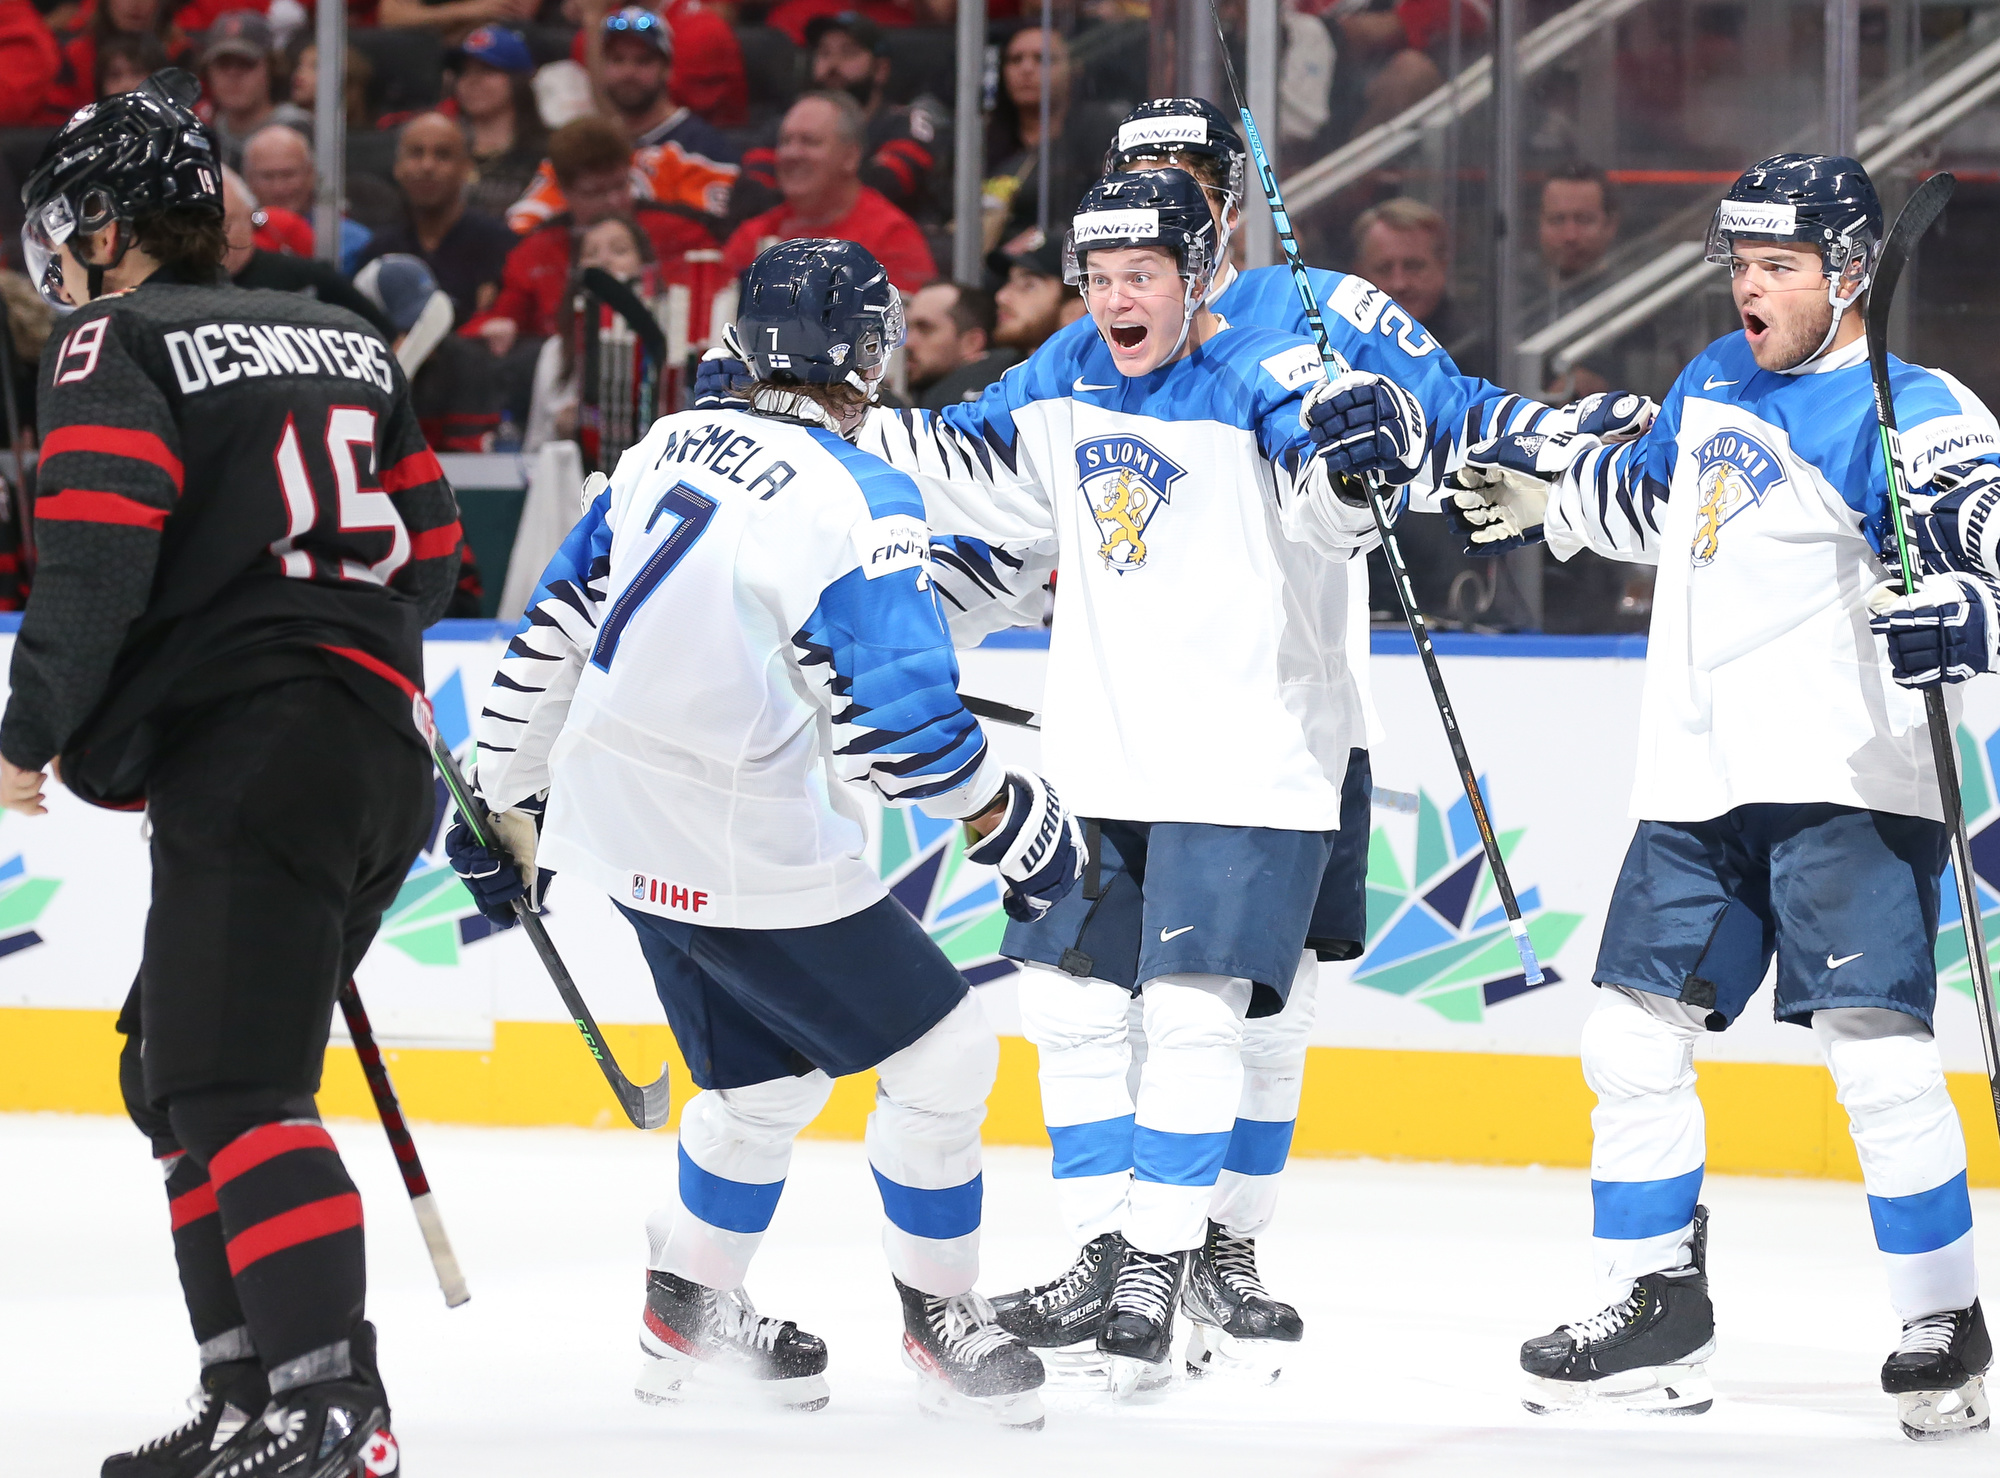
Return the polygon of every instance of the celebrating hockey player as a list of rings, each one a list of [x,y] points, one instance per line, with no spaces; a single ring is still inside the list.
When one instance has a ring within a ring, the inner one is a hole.
[[[1600,1402],[1653,1410],[1706,1411],[1715,1334],[1705,1272],[1704,1122],[1690,1057],[1703,1032],[1725,1030],[1743,1011],[1776,956],[1775,1014],[1814,1030],[1846,1107],[1902,1337],[1880,1374],[1911,1437],[1940,1437],[1986,1428],[1990,1343],[1979,1306],[1964,1144],[1931,1030],[1945,832],[1920,695],[1902,688],[1993,669],[1995,546],[1982,532],[2000,489],[2000,425],[1955,379],[1891,360],[1892,381],[1931,574],[1912,597],[1890,584],[1885,469],[1879,464],[1862,308],[1884,227],[1876,192],[1859,163],[1844,157],[1780,155],[1745,172],[1716,210],[1707,259],[1727,266],[1741,324],[1683,370],[1646,438],[1626,448],[1504,437],[1472,454],[1477,490],[1458,495],[1476,548],[1544,536],[1559,558],[1583,549],[1659,565],[1633,808],[1639,824],[1613,894],[1595,974],[1603,992],[1582,1036],[1583,1069],[1598,1098],[1592,1173],[1596,1261],[1612,1297],[1602,1312],[1523,1345],[1534,1411]]]
[[[45,352],[36,518],[42,556],[15,650],[0,743],[0,803],[37,816],[50,774],[97,805],[148,811],[154,889],[138,978],[119,1020],[123,1098],[164,1170],[176,1259],[202,1366],[197,1414],[182,1428],[104,1463],[106,1478],[218,1478],[295,1472],[342,1478],[395,1472],[398,1458],[365,1305],[361,1200],[314,1108],[334,995],[359,962],[425,838],[433,812],[428,758],[411,716],[422,678],[420,630],[442,614],[454,586],[460,534],[452,494],[421,437],[401,369],[374,329],[340,308],[227,284],[220,169],[211,135],[188,108],[199,90],[187,73],[162,72],[141,88],[83,109],[52,139],[24,191],[28,267],[50,298],[73,308]]]
[[[962,976],[866,864],[860,812],[841,781],[942,817],[975,817],[973,859],[998,865],[1012,914],[1032,918],[1067,894],[1081,871],[1081,834],[1048,785],[1000,766],[956,694],[957,660],[930,586],[924,505],[911,479],[849,443],[902,336],[902,303],[875,258],[854,243],[804,239],[770,248],[748,270],[737,329],[755,376],[748,409],[670,415],[629,452],[556,557],[485,703],[477,785],[494,809],[547,805],[537,860],[532,822],[511,827],[520,866],[472,845],[462,824],[452,832],[453,859],[492,917],[504,921],[537,861],[606,890],[634,927],[691,1074],[702,1089],[681,1112],[678,1202],[654,1216],[638,1395],[654,1402],[733,1393],[809,1409],[825,1405],[827,1349],[818,1338],[754,1313],[742,1284],[782,1190],[794,1138],[824,1107],[836,1077],[875,1069],[881,1085],[865,1139],[888,1224],[883,1236],[904,1317],[904,1351],[927,1411],[1039,1428],[1043,1367],[974,1290],[981,1209],[979,1130],[998,1065],[998,1043]]]

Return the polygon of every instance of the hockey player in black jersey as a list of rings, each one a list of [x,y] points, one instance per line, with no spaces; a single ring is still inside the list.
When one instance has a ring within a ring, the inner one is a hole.
[[[453,495],[422,438],[394,355],[364,321],[336,307],[226,283],[220,173],[211,137],[189,109],[194,79],[169,71],[78,113],[54,137],[23,192],[29,265],[49,296],[74,307],[42,358],[38,577],[18,635],[0,741],[0,805],[37,816],[51,776],[91,803],[149,812],[154,886],[139,975],[121,1016],[123,1097],[164,1169],[175,1251],[203,1371],[195,1418],[182,1428],[104,1464],[106,1478],[363,1478],[399,1467],[365,1301],[361,1202],[314,1107],[335,992],[365,951],[433,819],[428,760],[412,716],[421,695],[421,629],[441,614],[453,588],[459,532]]]

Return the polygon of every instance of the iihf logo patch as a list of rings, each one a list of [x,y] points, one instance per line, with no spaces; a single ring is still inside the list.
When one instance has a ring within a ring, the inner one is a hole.
[[[1108,435],[1085,440],[1075,446],[1080,488],[1102,538],[1098,552],[1108,568],[1122,574],[1143,568],[1149,554],[1145,535],[1160,507],[1170,502],[1170,489],[1186,471],[1136,436]]]
[[[1722,528],[1747,509],[1760,505],[1785,476],[1783,465],[1776,454],[1755,438],[1738,431],[1720,431],[1696,450],[1698,504],[1691,562],[1698,568],[1711,564],[1718,554]]]

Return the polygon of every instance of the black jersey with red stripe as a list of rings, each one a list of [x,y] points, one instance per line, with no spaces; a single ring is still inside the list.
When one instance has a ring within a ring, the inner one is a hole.
[[[0,754],[31,770],[60,754],[65,782],[89,801],[128,806],[142,797],[149,758],[178,713],[226,694],[304,674],[334,672],[414,739],[409,700],[422,683],[421,631],[443,613],[455,584],[461,535],[454,496],[421,433],[403,373],[377,331],[347,310],[301,297],[160,273],[136,289],[93,303],[60,323],[44,354],[38,415],[43,433],[35,506],[39,565],[15,649]]]

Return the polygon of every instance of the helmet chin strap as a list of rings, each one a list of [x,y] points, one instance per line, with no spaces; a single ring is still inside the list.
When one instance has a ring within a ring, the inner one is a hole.
[[[122,222],[114,220],[111,224],[113,247],[111,259],[108,263],[99,264],[90,260],[72,246],[72,253],[80,264],[85,267],[89,301],[95,302],[104,295],[103,287],[106,274],[121,264],[131,245]]]
[[[1825,355],[1838,332],[1845,314],[1867,288],[1871,276],[1864,272],[1858,279],[1852,292],[1844,296],[1839,292],[1840,280],[1838,276],[1828,278],[1828,300],[1833,309],[1829,326],[1818,347],[1788,372],[1796,373],[1805,369]]]

